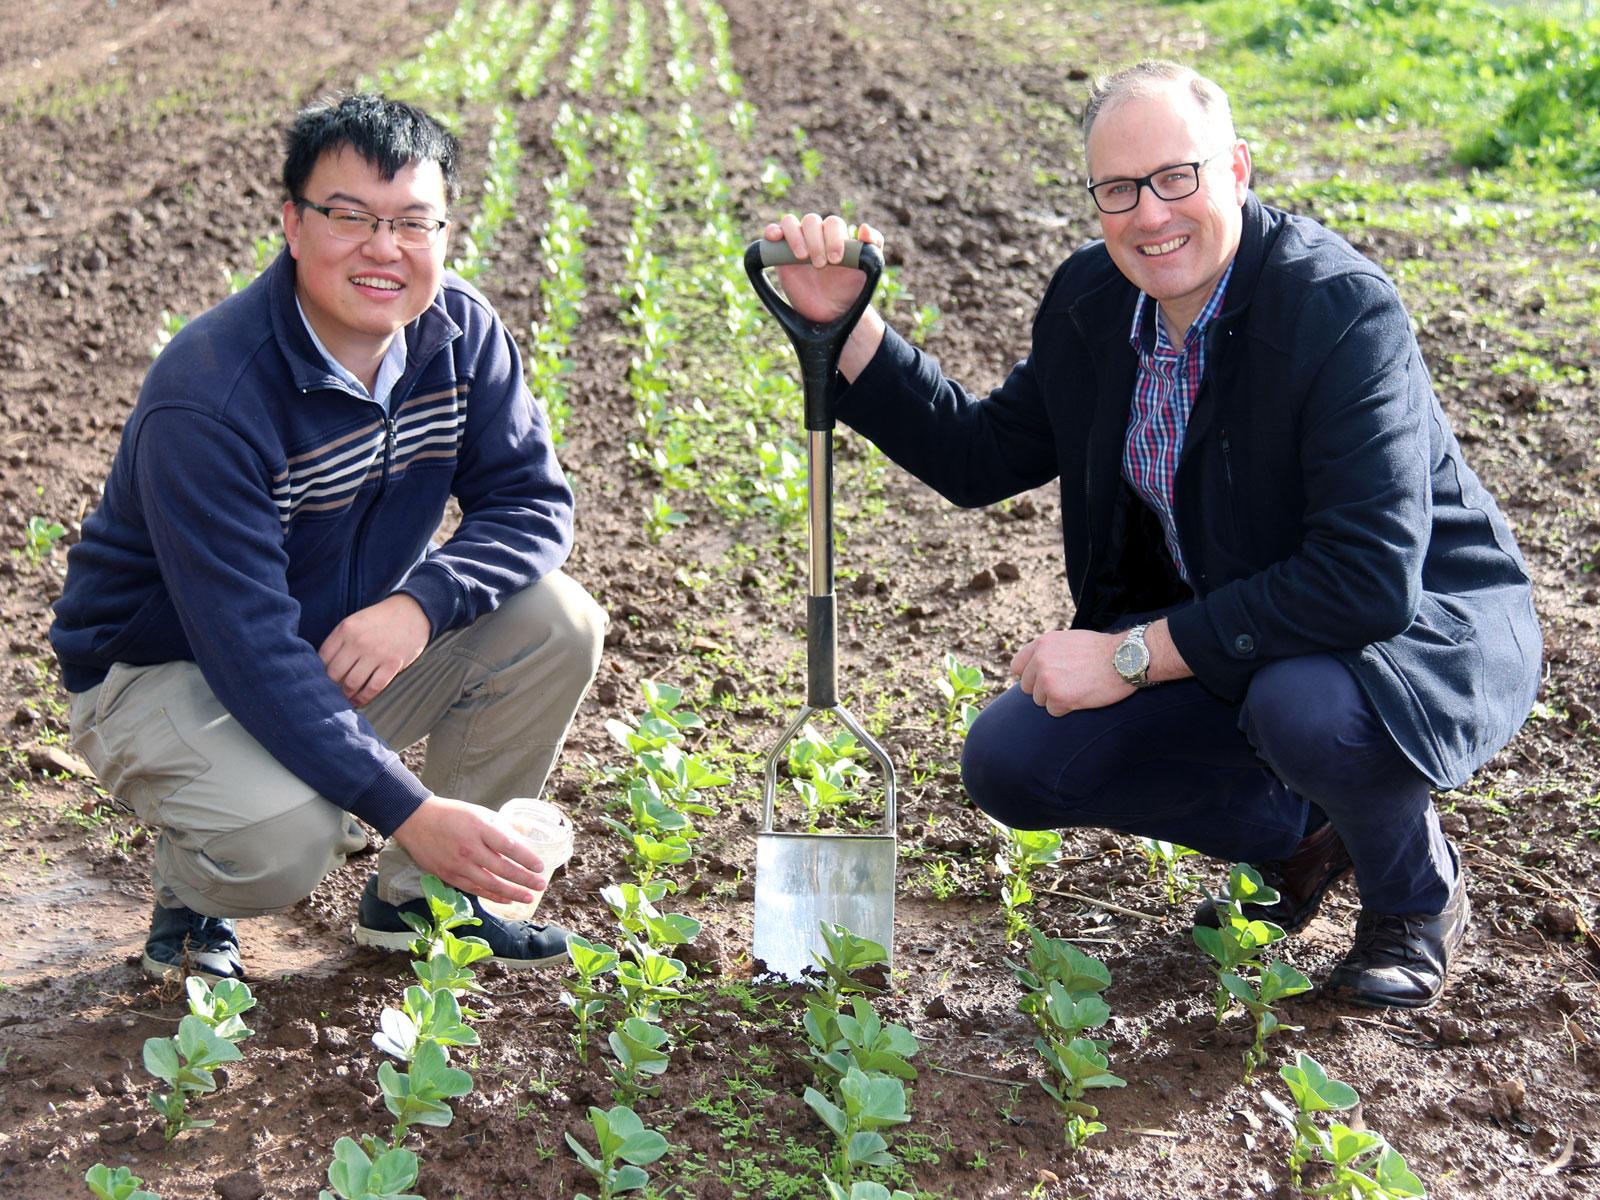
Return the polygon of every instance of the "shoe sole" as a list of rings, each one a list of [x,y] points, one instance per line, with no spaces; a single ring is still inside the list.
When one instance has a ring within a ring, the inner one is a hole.
[[[409,930],[402,932],[374,930],[356,923],[351,930],[353,939],[359,945],[386,951],[408,951],[417,935]],[[564,946],[560,952],[542,958],[522,959],[493,955],[489,960],[500,964],[509,970],[532,970],[568,961],[568,954]]]
[[[210,985],[214,985],[226,979],[237,979],[242,981],[244,977],[237,975],[221,975],[196,967],[185,968],[177,964],[167,963],[154,959],[146,952],[141,959],[141,969],[145,975],[157,981],[182,980],[191,976],[200,978]]]
[[[1358,993],[1343,989],[1329,988],[1325,986],[1322,990],[1322,995],[1327,999],[1368,1010],[1400,1009],[1408,1011],[1422,1011],[1433,1007],[1443,995],[1443,989],[1431,997],[1416,1001],[1387,1000],[1381,1001],[1367,998]]]

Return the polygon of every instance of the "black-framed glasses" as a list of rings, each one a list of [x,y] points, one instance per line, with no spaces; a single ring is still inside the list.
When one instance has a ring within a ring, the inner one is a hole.
[[[364,242],[376,234],[380,225],[388,223],[397,246],[409,249],[424,249],[432,246],[440,233],[448,224],[448,220],[414,216],[383,217],[355,208],[319,205],[303,197],[296,197],[295,204],[321,213],[326,218],[333,237],[350,242]]]
[[[1167,201],[1176,201],[1194,194],[1200,187],[1200,168],[1231,150],[1231,146],[1200,160],[1168,165],[1139,178],[1117,178],[1085,184],[1100,211],[1107,214],[1116,214],[1131,211],[1138,206],[1141,188],[1148,187],[1157,198]]]

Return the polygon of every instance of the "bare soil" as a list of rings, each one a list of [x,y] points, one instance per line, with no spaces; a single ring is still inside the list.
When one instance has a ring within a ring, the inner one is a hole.
[[[1066,863],[1044,877],[1036,918],[1048,932],[1083,939],[1112,969],[1112,1066],[1129,1084],[1102,1097],[1107,1132],[1076,1154],[1064,1150],[1011,976],[990,862],[994,835],[961,796],[956,739],[935,720],[931,682],[947,649],[998,680],[1019,644],[1069,617],[1050,490],[989,512],[961,513],[891,471],[882,516],[842,507],[842,681],[857,712],[881,708],[905,780],[896,973],[879,1010],[923,1039],[910,1126],[897,1136],[917,1187],[937,1196],[1286,1197],[1285,1136],[1259,1099],[1274,1072],[1240,1083],[1243,1025],[1212,1020],[1209,971],[1189,937],[1187,904],[1171,905],[1126,838],[1071,835]],[[411,53],[451,12],[449,0],[246,3],[242,0],[57,0],[10,12],[0,51],[0,319],[0,530],[13,546],[35,513],[62,519],[70,542],[94,500],[148,361],[160,311],[199,312],[277,219],[278,126],[296,105]],[[62,695],[45,635],[64,566],[60,551],[41,564],[0,556],[3,645],[0,832],[0,1196],[31,1200],[78,1195],[90,1163],[128,1164],[165,1198],[315,1196],[336,1136],[384,1129],[370,1034],[408,977],[403,959],[355,949],[347,932],[371,858],[359,856],[292,911],[241,926],[258,1007],[245,1059],[202,1107],[217,1126],[164,1147],[144,1098],[141,1043],[175,1030],[182,999],[137,971],[149,906],[147,838],[61,756]],[[1428,1013],[1371,1014],[1311,996],[1294,1003],[1273,1064],[1302,1047],[1362,1092],[1364,1121],[1396,1144],[1436,1196],[1559,1197],[1600,1193],[1600,999],[1596,986],[1596,676],[1594,468],[1600,420],[1577,388],[1517,389],[1490,371],[1496,349],[1449,318],[1423,330],[1430,360],[1456,363],[1446,400],[1475,465],[1516,523],[1536,574],[1549,651],[1548,709],[1484,770],[1469,793],[1440,797],[1468,868],[1476,919],[1447,996]],[[830,208],[845,196],[885,226],[911,295],[945,312],[929,348],[974,388],[996,380],[1025,348],[1028,315],[1054,264],[1093,231],[1075,194],[1075,96],[1099,59],[1194,51],[1200,37],[1158,10],[1054,16],[1037,38],[987,6],[728,0],[736,62],[761,119],[755,148],[717,131],[752,237],[769,212],[755,184],[761,156],[803,126],[826,165],[789,203]],[[552,790],[579,822],[579,852],[541,911],[590,937],[611,937],[597,888],[623,874],[620,852],[599,821],[608,793],[597,768],[617,759],[602,722],[637,712],[640,680],[681,681],[697,691],[715,744],[762,751],[803,696],[792,584],[801,562],[782,560],[761,529],[727,530],[708,514],[663,548],[644,540],[639,515],[652,490],[624,453],[632,419],[614,299],[627,200],[596,189],[591,291],[565,457],[581,496],[574,573],[613,614],[615,633]],[[798,992],[749,982],[755,780],[743,778],[703,844],[681,909],[703,919],[701,996],[672,1020],[680,1041],[662,1095],[640,1107],[676,1144],[653,1185],[704,1198],[821,1193],[802,1180],[826,1134],[802,1103]],[[600,1063],[575,1060],[555,977],[488,971],[474,1090],[452,1126],[420,1141],[428,1197],[564,1196],[592,1186],[561,1142],[609,1092]],[[537,314],[539,189],[533,185],[484,286],[517,331]],[[1358,902],[1345,885],[1287,954],[1316,980],[1346,948]],[[1511,283],[1479,278],[1470,302],[1535,331],[1541,318]],[[546,133],[560,88],[525,107],[526,178],[556,162]],[[945,902],[930,897],[923,864],[951,859],[960,888]],[[763,546],[754,569],[722,570],[740,537]],[[1362,248],[1379,258],[1429,250],[1377,234]],[[1572,363],[1594,363],[1594,331],[1566,349]],[[676,574],[706,568],[710,584],[686,593]],[[1078,40],[1046,55],[1063,26]]]

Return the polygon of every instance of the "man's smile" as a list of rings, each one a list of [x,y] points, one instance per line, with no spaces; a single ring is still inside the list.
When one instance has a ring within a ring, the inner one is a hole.
[[[385,291],[400,291],[404,285],[400,280],[386,275],[364,274],[352,277],[351,282],[357,286]]]
[[[1189,235],[1180,235],[1167,241],[1155,244],[1142,245],[1137,248],[1140,254],[1147,257],[1158,257],[1172,252],[1186,245],[1189,240]]]

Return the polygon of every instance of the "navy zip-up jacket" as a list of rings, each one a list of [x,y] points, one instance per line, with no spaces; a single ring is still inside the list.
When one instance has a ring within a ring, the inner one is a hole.
[[[1228,701],[1241,701],[1253,674],[1269,661],[1328,652],[1347,664],[1402,752],[1438,787],[1457,786],[1515,733],[1533,705],[1542,645],[1525,565],[1498,507],[1466,464],[1431,387],[1406,311],[1384,272],[1316,222],[1265,207],[1251,194],[1223,310],[1208,328],[1207,370],[1190,417],[1174,484],[1177,533],[1194,591],[1179,582],[1154,515],[1122,480],[1121,458],[1138,363],[1128,337],[1137,293],[1098,241],[1073,254],[1057,271],[1034,319],[1031,351],[999,388],[980,400],[945,378],[936,363],[891,332],[867,369],[839,397],[838,416],[956,504],[979,507],[1060,478],[1065,559],[1076,627],[1104,630],[1129,614],[1180,604],[1167,620],[1175,645],[1201,684]]]
[[[312,343],[295,306],[295,261],[285,252],[249,287],[197,318],[176,335],[152,366],[121,440],[101,501],[68,556],[68,575],[51,633],[67,689],[78,693],[99,684],[112,665],[194,661],[223,705],[279,761],[322,795],[390,835],[429,794],[329,678],[316,650],[341,619],[400,590],[418,601],[436,635],[471,622],[564,563],[572,541],[572,498],[540,412],[523,382],[520,359],[510,334],[482,296],[449,272],[429,309],[405,328],[408,366],[392,392],[389,411],[340,382]],[[447,543],[430,545],[452,494],[464,517]]]

